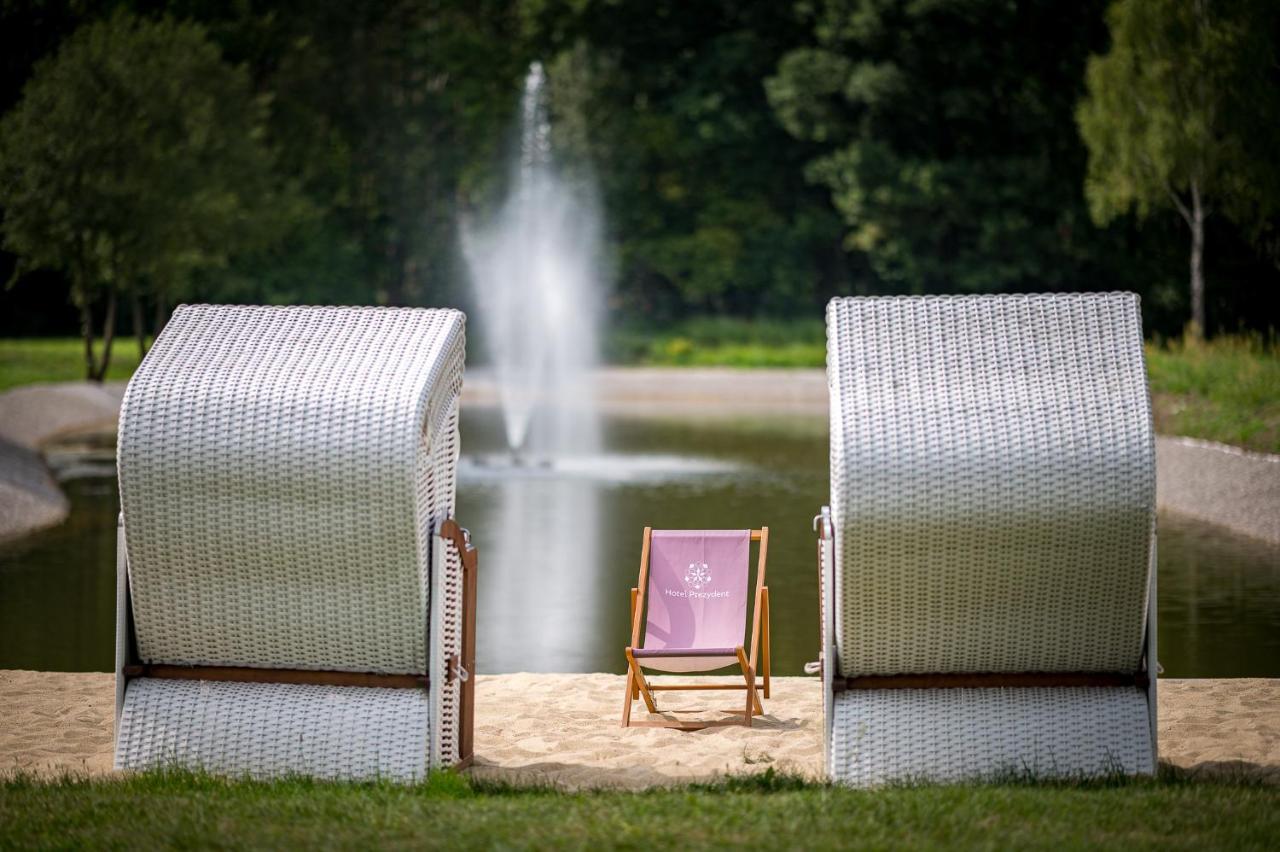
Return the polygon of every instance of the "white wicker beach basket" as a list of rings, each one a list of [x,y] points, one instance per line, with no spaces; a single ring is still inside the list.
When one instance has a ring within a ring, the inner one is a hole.
[[[119,677],[116,764],[121,769],[174,764],[229,774],[415,778],[459,759],[459,680],[448,664],[461,652],[462,572],[460,554],[437,535],[454,508],[459,399],[464,357],[464,316],[453,310],[323,307],[198,306],[179,307],[129,384],[120,415],[118,458],[124,537],[118,653],[121,672],[130,664],[419,676],[428,689]]]
[[[827,311],[831,454],[830,536],[826,567],[831,612],[824,612],[826,665],[836,679],[947,673],[1138,673],[1154,658],[1154,450],[1137,296],[1114,294],[863,298],[833,299]],[[1113,770],[1144,772],[1154,769],[1154,689],[1122,687],[957,689],[849,689],[828,698],[828,765],[835,778],[857,784],[909,777],[945,780],[1014,770],[1061,775]]]

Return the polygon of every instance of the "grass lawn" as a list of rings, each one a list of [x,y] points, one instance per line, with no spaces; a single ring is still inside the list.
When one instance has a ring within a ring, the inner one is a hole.
[[[122,780],[42,782],[19,779],[0,783],[0,848],[308,847],[581,848],[683,849],[752,846],[759,848],[915,847],[976,848],[1080,848],[1107,845],[1129,848],[1273,848],[1280,835],[1280,788],[1241,783],[1189,781],[1175,777],[1076,784],[1010,784],[858,790],[838,789],[775,776],[641,793],[523,791],[472,783],[459,776],[444,773],[421,785],[229,782],[189,775],[145,775]]]
[[[1203,438],[1271,453],[1280,453],[1280,344],[1265,344],[1257,339],[1241,337],[1222,337],[1206,343],[1175,341],[1163,346],[1147,346],[1147,360],[1157,432]]]
[[[85,379],[85,364],[82,341],[78,338],[37,338],[7,339],[0,338],[0,391],[25,384],[81,380]],[[113,345],[111,362],[107,376],[108,380],[128,380],[139,363],[136,340],[132,337],[116,338]],[[95,352],[101,353],[101,341],[97,341]]]
[[[1164,434],[1183,435],[1236,445],[1263,452],[1280,453],[1280,345],[1246,337],[1222,337],[1200,344],[1175,341],[1146,347],[1157,431]],[[826,356],[822,321],[746,321],[721,318],[687,320],[660,331],[623,328],[609,335],[606,356],[615,363],[663,366],[822,367]],[[0,390],[35,382],[76,380],[85,375],[80,342],[70,338],[54,339],[0,339]],[[108,379],[127,379],[138,362],[133,338],[117,339]]]
[[[600,848],[826,848],[849,847],[1079,848],[1112,844],[1129,848],[1273,848],[1280,835],[1280,788],[1248,783],[1196,782],[1167,774],[1159,780],[1113,780],[1093,783],[969,785],[965,787],[907,787],[862,791],[833,788],[774,775],[644,793],[523,791],[472,782],[452,774],[441,774],[420,785],[228,782],[191,775],[148,775],[120,780],[68,780],[46,783],[23,779],[0,782],[0,848],[301,847]]]
[[[747,368],[758,367],[823,367],[825,363],[825,329],[823,320],[745,320],[730,318],[705,317],[687,320],[659,329],[625,327],[611,331],[606,344],[606,357],[612,362],[662,366],[723,366]]]

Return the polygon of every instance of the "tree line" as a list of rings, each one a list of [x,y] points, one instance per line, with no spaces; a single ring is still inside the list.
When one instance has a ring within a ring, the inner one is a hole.
[[[2,2],[0,9],[0,271],[6,281],[0,334],[82,332],[90,375],[102,375],[117,328],[132,331],[141,347],[179,300],[468,305],[469,295],[457,239],[459,223],[495,205],[503,189],[521,78],[534,58],[548,67],[555,148],[566,169],[594,178],[605,210],[610,312],[615,321],[656,324],[687,315],[810,316],[835,294],[1025,292],[1127,289],[1143,294],[1149,328],[1162,334],[1272,327],[1280,304],[1280,170],[1272,153],[1280,137],[1280,10],[1265,0],[952,0],[801,0],[792,4],[610,0],[395,0],[366,4],[185,0]]]

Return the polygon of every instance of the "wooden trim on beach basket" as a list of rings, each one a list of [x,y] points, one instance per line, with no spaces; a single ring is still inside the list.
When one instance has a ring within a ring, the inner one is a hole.
[[[1145,689],[1149,682],[1147,673],[1065,672],[1064,673],[969,673],[836,677],[833,681],[833,691],[864,690],[975,688],[1116,687],[1132,686]]]
[[[131,664],[123,667],[121,672],[127,677],[141,677],[164,679],[317,685],[409,689],[426,689],[429,683],[427,675],[367,673],[356,672],[216,666],[195,666],[160,664]]]
[[[456,768],[461,769],[471,766],[474,756],[476,618],[478,551],[471,543],[469,534],[452,518],[445,521],[441,528],[439,535],[454,545],[460,555],[463,568],[462,634],[461,666],[458,674],[461,678],[461,700],[458,737],[459,759]]]

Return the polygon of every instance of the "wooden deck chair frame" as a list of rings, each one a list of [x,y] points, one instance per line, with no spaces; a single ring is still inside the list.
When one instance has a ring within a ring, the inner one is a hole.
[[[737,645],[736,656],[744,680],[742,684],[650,684],[632,651],[639,645],[644,627],[652,531],[652,527],[644,527],[638,585],[631,589],[631,644],[624,649],[627,662],[626,684],[621,727],[655,727],[696,730],[717,726],[744,724],[750,728],[753,717],[764,713],[760,698],[768,699],[770,695],[770,629],[769,590],[765,583],[769,532],[768,527],[750,530],[750,540],[758,543],[758,558],[749,649]],[[744,709],[727,711],[742,715],[742,719],[699,721],[666,720],[662,721],[631,721],[632,702],[643,698],[649,713],[659,713],[654,693],[662,691],[739,690],[746,691]],[[762,684],[757,686],[757,674]]]

